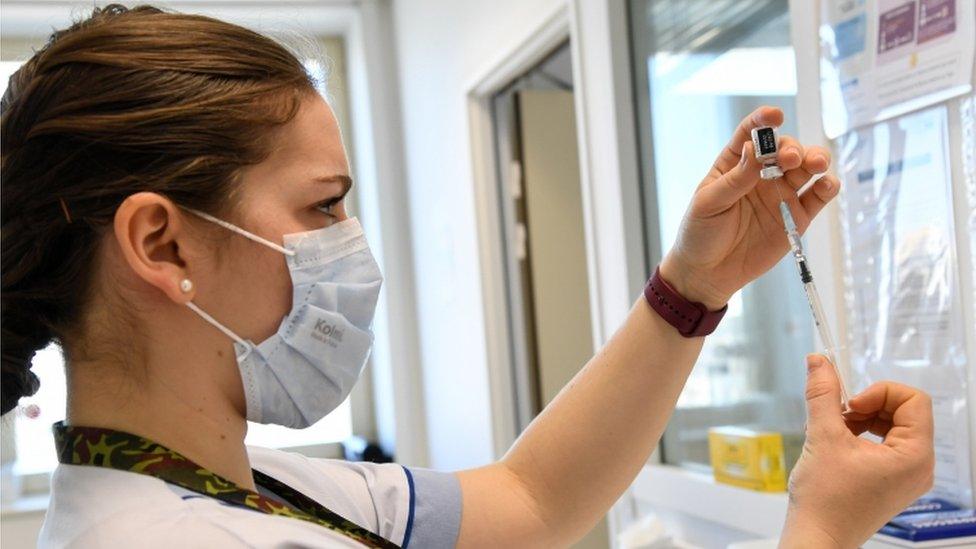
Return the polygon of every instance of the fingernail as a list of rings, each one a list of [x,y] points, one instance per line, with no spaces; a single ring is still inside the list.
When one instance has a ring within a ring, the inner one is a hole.
[[[815,369],[820,365],[820,356],[814,353],[815,354],[810,354],[806,356],[806,361],[807,371],[811,372]]]
[[[747,155],[747,147],[743,146],[742,152],[740,156],[740,160],[739,165],[741,167],[746,165],[748,156]]]
[[[818,155],[814,157],[814,161],[818,163],[823,162],[823,163],[827,163],[827,158],[821,155]]]

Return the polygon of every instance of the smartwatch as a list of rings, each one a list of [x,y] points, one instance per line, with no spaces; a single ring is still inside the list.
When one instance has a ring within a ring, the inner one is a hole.
[[[662,278],[658,267],[644,288],[644,296],[650,307],[670,324],[676,328],[681,335],[688,338],[705,336],[713,333],[727,311],[728,305],[717,311],[710,311],[702,303],[690,301],[682,296],[666,281]]]

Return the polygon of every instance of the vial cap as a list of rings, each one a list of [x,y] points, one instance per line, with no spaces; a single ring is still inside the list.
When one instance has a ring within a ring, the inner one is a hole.
[[[777,179],[778,178],[783,177],[784,174],[781,168],[777,165],[769,165],[761,169],[760,174],[761,178],[765,180]]]

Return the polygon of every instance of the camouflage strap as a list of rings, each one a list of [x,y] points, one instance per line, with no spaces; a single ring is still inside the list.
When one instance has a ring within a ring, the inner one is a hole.
[[[133,434],[102,428],[70,426],[58,421],[53,427],[59,462],[64,464],[97,466],[148,475],[229,504],[267,514],[285,516],[314,523],[353,539],[368,547],[391,549],[399,546],[344,518],[293,488],[256,470],[252,470],[256,483],[267,488],[284,500],[278,501],[242,487],[198,465],[175,451]]]

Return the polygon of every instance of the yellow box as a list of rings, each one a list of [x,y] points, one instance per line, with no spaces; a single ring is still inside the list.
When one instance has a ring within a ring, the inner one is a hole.
[[[787,477],[784,450],[783,437],[780,432],[755,430],[748,428],[732,426],[711,427],[708,434],[711,463],[716,481],[750,489],[770,492],[785,491],[787,487]]]

